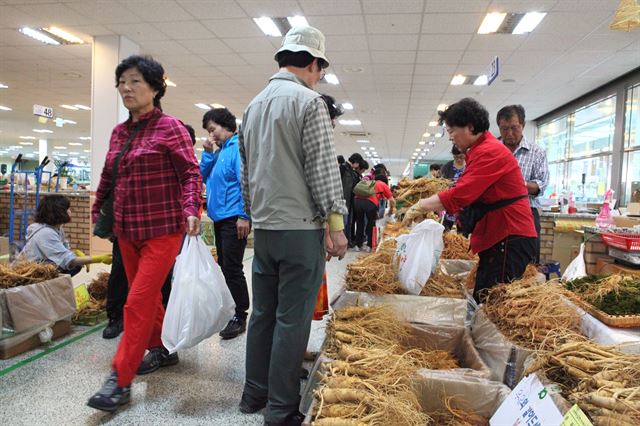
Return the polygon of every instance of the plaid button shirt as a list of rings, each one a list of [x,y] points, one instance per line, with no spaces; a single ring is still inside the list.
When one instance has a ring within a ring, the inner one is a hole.
[[[548,164],[545,150],[535,143],[530,143],[524,135],[518,147],[513,153],[517,160],[521,170],[525,182],[536,182],[540,190],[537,196],[529,195],[530,204],[532,208],[539,208],[540,204],[538,197],[543,194],[549,182],[549,175]]]
[[[186,217],[191,216],[199,217],[199,212],[202,183],[198,164],[190,137],[185,127],[178,119],[162,113],[160,109],[156,108],[140,117],[140,121],[146,120],[146,124],[136,135],[121,160],[118,168],[114,202],[114,234],[119,238],[130,240],[144,240],[178,232],[184,232]],[[94,223],[104,201],[111,189],[114,160],[127,140],[134,126],[130,118],[125,122],[117,125],[112,132],[110,143],[92,211]]]

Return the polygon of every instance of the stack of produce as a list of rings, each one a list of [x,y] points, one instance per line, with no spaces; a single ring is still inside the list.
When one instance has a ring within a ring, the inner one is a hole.
[[[529,367],[528,373],[542,370],[547,377],[561,385],[565,397],[573,403],[577,403],[583,411],[590,416],[595,425],[607,425],[628,426],[640,424],[640,355],[625,354],[610,347],[599,345],[589,341],[566,343],[552,352],[538,354],[534,363]]]
[[[59,273],[56,265],[45,263],[39,263],[22,260],[12,265],[8,265],[0,264],[0,288],[8,288],[38,283],[53,279],[58,277]]]
[[[431,351],[407,347],[405,343],[410,335],[408,324],[398,320],[389,306],[365,307],[355,306],[337,310],[328,326],[326,352],[333,360],[324,365],[325,372],[322,377],[320,387],[315,393],[317,401],[313,425],[407,425],[450,424],[457,419],[473,419],[474,414],[455,409],[443,401],[446,412],[423,413],[411,383],[418,368],[440,369],[458,368],[458,363],[449,352],[436,350]]]
[[[397,237],[397,236],[410,233],[410,229],[408,227],[404,227],[401,222],[396,222],[394,223],[387,223],[383,231],[383,237]]]
[[[466,293],[464,289],[464,282],[465,278],[458,278],[445,274],[439,270],[431,275],[431,276],[423,288],[420,294],[422,296],[453,298],[462,299],[466,297]]]
[[[427,198],[444,190],[449,188],[452,184],[451,180],[446,179],[422,177],[422,178],[412,180],[404,179],[399,182],[395,198],[406,207],[413,205],[419,200],[423,198]]]
[[[598,276],[593,276],[577,279],[569,282],[565,284],[566,288],[574,293],[584,301],[592,305],[599,310],[611,315],[636,315],[640,314],[640,277],[614,274],[606,277]]]
[[[394,239],[389,239],[384,241],[378,248],[377,252],[369,254],[358,259],[347,266],[347,272],[345,277],[346,289],[353,291],[365,292],[375,294],[392,294],[401,293],[400,283],[396,277],[393,261],[397,243]]]
[[[558,345],[571,341],[585,339],[580,333],[580,317],[576,310],[569,306],[561,296],[566,292],[558,283],[539,284],[534,276],[515,281],[511,283],[498,285],[490,289],[485,293],[486,297],[482,309],[503,335],[511,341],[524,348],[536,350],[552,350]]]
[[[87,288],[90,298],[90,300],[77,311],[75,315],[75,319],[99,314],[106,309],[106,305],[108,282],[110,274],[106,272],[100,272],[92,281]]]
[[[453,259],[472,260],[476,260],[479,258],[471,251],[469,239],[460,234],[455,233],[450,231],[445,233],[443,236],[444,244],[444,249],[441,255],[441,259]]]

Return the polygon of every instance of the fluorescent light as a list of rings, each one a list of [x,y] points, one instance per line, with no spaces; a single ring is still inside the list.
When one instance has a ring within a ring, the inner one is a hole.
[[[339,83],[339,81],[336,75],[331,73],[329,73],[325,75],[324,80],[328,83],[334,85],[338,85]]]
[[[9,86],[6,85],[2,83],[0,83],[0,89],[5,89],[9,87]]]
[[[25,154],[25,157],[30,158],[34,158],[35,156],[35,154],[33,153],[32,153]]]
[[[80,109],[74,106],[65,104],[61,104],[60,107],[71,110],[75,110],[76,111]]]
[[[83,140],[91,140],[91,137],[90,136],[86,136],[84,137],[78,137],[78,139]]]
[[[460,74],[456,74],[452,79],[450,84],[453,85],[463,85],[465,82],[467,78],[466,76]]]
[[[55,155],[63,157],[67,157],[69,155],[65,153],[58,153]]]
[[[242,124],[242,120],[237,118],[236,117],[236,121],[235,119],[237,125],[238,125]]]
[[[356,140],[357,143],[366,144],[370,143],[370,141],[368,140]]]
[[[42,30],[48,33],[58,37],[62,39],[70,44],[84,44],[84,40],[57,27],[53,26],[48,28],[42,28]]]
[[[168,87],[177,87],[177,85],[172,81],[168,78],[165,78],[165,82]]]
[[[342,106],[345,110],[353,110],[354,108],[352,104],[350,103],[343,103]]]
[[[430,121],[428,125],[431,127],[436,127],[438,126],[438,122],[436,121]]]
[[[212,108],[208,105],[203,103],[195,103],[197,104],[193,104],[197,107],[204,110],[208,110]]]
[[[418,144],[421,145],[425,145],[426,142],[424,141],[419,141]]]
[[[276,25],[271,18],[267,17],[261,17],[259,18],[253,18],[254,21],[262,31],[265,35],[275,37],[281,37],[282,34]]]
[[[423,135],[424,138],[429,137],[432,135],[428,132],[425,132]]]
[[[7,107],[2,105],[0,105],[0,110],[3,111],[12,111],[12,108]]]
[[[20,139],[27,140],[34,140],[37,138],[33,136],[19,136]]]
[[[90,153],[92,151],[88,149],[84,149],[86,150],[82,150],[86,153]]]
[[[79,152],[69,152],[70,155],[79,155]]]
[[[53,131],[46,129],[32,129],[33,132],[38,133],[53,133]]]
[[[82,143],[74,142],[69,142],[68,145],[73,146],[83,146],[83,144]]]
[[[437,107],[437,111],[443,111],[449,106],[446,104],[439,104]]]
[[[546,13],[536,12],[528,12],[524,16],[516,26],[511,34],[523,34],[528,33],[533,31],[546,15]]]
[[[225,106],[221,104],[215,103],[210,104],[211,107],[215,109],[225,108]]]
[[[70,124],[77,124],[77,122],[72,120],[66,119],[62,119],[63,123]]]
[[[356,126],[361,125],[361,121],[356,119],[352,120],[348,120],[342,119],[344,120],[339,120],[339,124],[346,126]]]
[[[81,110],[91,111],[91,107],[80,104],[74,104],[73,106]]]
[[[33,145],[33,142],[19,142],[20,145],[30,146]]]
[[[488,79],[487,75],[479,75],[475,80],[473,84],[477,86],[480,85],[487,85],[488,83]]]
[[[39,31],[32,29],[28,27],[22,27],[18,31],[27,36],[37,40],[44,43],[54,45],[60,45],[60,43],[56,40]]]
[[[434,136],[437,138],[440,138],[444,135],[441,133],[436,133]]]
[[[500,27],[506,16],[506,13],[492,12],[494,13],[488,13],[483,20],[477,32],[479,34],[486,34],[495,33]]]
[[[287,17],[287,19],[292,28],[295,27],[308,27],[309,25],[305,17],[303,16],[298,15],[291,17]]]
[[[61,150],[65,150],[68,148],[64,146],[54,146],[53,149]]]
[[[362,147],[360,148],[365,151],[369,148],[366,147]]]

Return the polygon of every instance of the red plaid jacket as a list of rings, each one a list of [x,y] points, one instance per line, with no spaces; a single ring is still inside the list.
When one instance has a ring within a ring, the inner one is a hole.
[[[141,121],[146,120],[146,124],[136,135],[119,163],[114,200],[114,233],[116,237],[128,240],[144,240],[178,232],[184,232],[186,217],[191,216],[200,217],[200,211],[202,184],[198,163],[189,134],[184,126],[178,119],[162,113],[160,109],[156,108],[140,117]],[[92,210],[92,216],[95,221],[102,205],[111,188],[113,165],[115,159],[126,141],[134,125],[131,119],[116,126],[112,132],[109,147]]]

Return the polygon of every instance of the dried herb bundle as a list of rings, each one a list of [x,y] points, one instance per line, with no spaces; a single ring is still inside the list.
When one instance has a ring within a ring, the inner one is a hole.
[[[57,278],[59,273],[56,265],[47,263],[39,263],[22,260],[9,266],[0,263],[0,288],[7,288],[38,283],[52,279]]]

